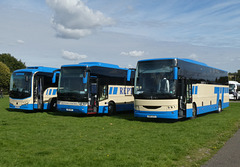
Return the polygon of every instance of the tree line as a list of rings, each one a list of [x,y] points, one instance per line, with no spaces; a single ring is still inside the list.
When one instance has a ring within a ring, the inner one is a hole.
[[[27,67],[26,66],[25,63],[20,60],[16,59],[15,57],[8,53],[3,53],[1,54],[0,55],[0,89],[1,89],[6,92],[9,90],[10,79],[12,72],[18,69],[22,69]]]
[[[230,73],[228,74],[230,82],[231,81],[236,81],[240,83],[240,70],[238,70],[238,71],[234,73]]]

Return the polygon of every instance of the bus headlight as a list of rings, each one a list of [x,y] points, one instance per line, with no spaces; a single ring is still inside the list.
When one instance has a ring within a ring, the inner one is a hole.
[[[78,105],[81,106],[87,106],[87,102],[78,102]]]
[[[135,105],[134,108],[135,110],[139,110],[139,105]]]
[[[29,103],[28,102],[24,102],[24,103],[21,104],[23,105],[28,105]]]

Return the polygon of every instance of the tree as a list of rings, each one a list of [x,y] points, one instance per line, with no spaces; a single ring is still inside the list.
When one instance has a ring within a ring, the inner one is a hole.
[[[11,73],[16,70],[19,69],[27,68],[26,67],[25,63],[24,63],[20,60],[18,60],[14,57],[10,55],[12,54],[6,53],[2,53],[4,54],[0,54],[0,61],[7,65],[9,68]]]
[[[240,70],[236,71],[238,72],[233,73],[229,73],[228,76],[230,77],[228,77],[230,81],[235,81],[240,82]]]
[[[10,74],[10,70],[7,65],[6,65],[2,62],[0,62],[0,89],[2,88],[6,90],[9,89],[10,78],[11,72]]]

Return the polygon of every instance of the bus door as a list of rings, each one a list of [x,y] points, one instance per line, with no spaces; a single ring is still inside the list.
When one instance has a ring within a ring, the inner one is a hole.
[[[179,114],[178,112],[179,117],[186,117],[187,106],[188,103],[192,103],[192,84],[190,80],[184,78],[180,78],[182,79],[179,79],[178,85],[179,103]]]
[[[178,112],[179,110],[178,115],[180,117],[185,117],[186,115],[186,79],[184,78],[180,78],[178,81],[178,92],[179,103],[178,105],[179,107]]]
[[[96,114],[98,111],[98,86],[97,79],[95,78],[91,78],[90,81],[89,96],[88,114]]]
[[[34,81],[34,109],[43,109],[43,93],[44,77],[42,76],[35,76]]]

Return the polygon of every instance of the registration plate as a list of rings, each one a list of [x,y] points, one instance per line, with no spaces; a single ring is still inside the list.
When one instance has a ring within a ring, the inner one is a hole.
[[[147,118],[157,118],[157,116],[155,115],[147,115]]]
[[[66,109],[66,111],[73,111],[73,109]]]

